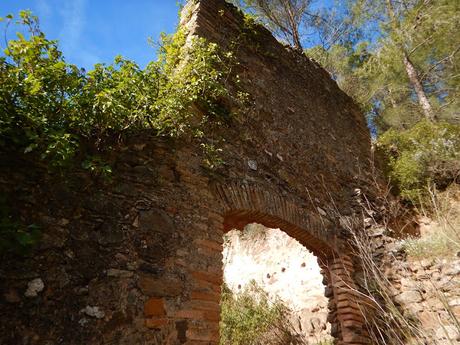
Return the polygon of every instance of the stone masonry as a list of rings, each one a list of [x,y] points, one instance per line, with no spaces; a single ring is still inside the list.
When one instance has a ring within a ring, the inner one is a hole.
[[[460,344],[460,331],[458,323],[460,319],[460,258],[451,256],[441,257],[434,257],[412,258],[408,256],[404,248],[403,241],[399,241],[385,235],[380,230],[373,234],[373,252],[376,257],[375,261],[381,263],[381,268],[389,282],[389,295],[400,310],[403,316],[419,329],[419,339],[427,344],[441,345]]]
[[[280,228],[318,256],[323,274],[332,334],[337,344],[370,344],[352,277],[356,268],[347,245],[347,239],[333,215],[332,209],[351,216],[350,200],[356,187],[365,184],[369,174],[370,140],[365,121],[357,106],[316,63],[280,44],[262,27],[247,28],[242,14],[223,0],[200,0],[192,3],[186,8],[182,22],[191,35],[198,35],[218,44],[224,49],[234,49],[238,64],[233,70],[241,79],[240,88],[250,95],[251,105],[240,115],[219,126],[210,123],[214,141],[220,144],[224,164],[215,170],[206,169],[199,144],[188,138],[174,140],[156,137],[147,131],[128,137],[106,157],[112,162],[114,174],[109,182],[92,178],[84,171],[74,171],[63,178],[46,172],[36,160],[0,153],[0,189],[23,223],[39,225],[43,235],[39,246],[26,257],[5,256],[0,262],[0,343],[5,345],[98,344],[219,344],[219,304],[222,279],[222,237],[226,231],[256,222],[272,228]],[[231,113],[235,105],[222,100]]]

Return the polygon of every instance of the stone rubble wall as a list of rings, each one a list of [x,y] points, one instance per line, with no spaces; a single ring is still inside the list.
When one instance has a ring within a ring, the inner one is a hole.
[[[315,204],[308,207],[328,209],[331,194],[343,213],[349,212],[346,208],[355,187],[360,187],[369,176],[371,155],[369,130],[360,109],[349,96],[342,92],[327,72],[311,59],[280,44],[267,29],[259,25],[251,25],[235,7],[222,0],[201,0],[184,9],[183,22],[193,35],[197,35],[219,45],[223,51],[233,51],[237,63],[232,70],[241,82],[233,88],[248,92],[250,103],[239,118],[238,133],[231,128],[225,129],[225,146],[244,145],[247,162],[242,166],[233,160],[227,162],[230,166],[246,170],[249,163],[265,176],[268,183],[278,185],[288,191],[292,191]],[[231,109],[236,105],[229,103]]]
[[[78,167],[61,175],[45,170],[39,158],[18,153],[0,152],[0,188],[16,218],[26,225],[35,224],[41,228],[42,240],[33,252],[26,256],[6,255],[0,261],[0,343],[7,345],[79,344],[214,345],[219,342],[220,295],[222,280],[222,238],[225,231],[255,222],[283,230],[326,261],[330,271],[324,273],[331,331],[338,344],[368,344],[359,309],[359,299],[347,289],[355,285],[350,274],[356,269],[346,249],[346,236],[328,215],[331,195],[342,214],[350,213],[349,201],[356,186],[363,184],[369,171],[370,139],[363,115],[355,104],[317,64],[279,44],[266,29],[255,27],[248,36],[243,16],[223,0],[197,0],[185,22],[192,32],[224,46],[232,42],[241,42],[235,55],[238,63],[234,70],[241,78],[241,89],[249,94],[252,104],[241,114],[217,125],[212,120],[207,125],[208,141],[221,147],[224,164],[213,171],[206,167],[200,143],[186,137],[175,140],[156,137],[148,131],[130,135],[121,142],[114,138],[113,150],[104,157],[111,165],[114,174],[109,181],[98,179]],[[234,105],[226,104],[232,113]]]
[[[200,166],[201,158],[192,156],[189,150],[176,150],[173,143],[145,136],[134,138],[115,153],[113,164],[114,174],[111,181],[96,181],[83,171],[75,171],[64,179],[41,170],[30,162],[2,156],[0,184],[12,207],[26,224],[34,223],[40,226],[43,238],[33,252],[24,257],[10,255],[3,257],[0,266],[0,343],[5,345],[98,344],[148,344],[152,345],[209,343],[218,341],[219,304],[222,272],[222,216],[207,206],[216,204],[205,178],[191,174],[192,166]]]
[[[413,320],[426,339],[427,344],[442,345],[460,344],[460,255],[442,258],[437,257],[417,259],[409,258],[402,247],[402,242],[378,233],[373,240],[375,247],[373,252],[381,261],[385,276],[391,284],[390,296],[401,309],[404,316],[409,320]]]

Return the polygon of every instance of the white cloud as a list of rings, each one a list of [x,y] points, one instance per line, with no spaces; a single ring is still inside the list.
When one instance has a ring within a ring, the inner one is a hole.
[[[86,0],[73,0],[71,1],[63,1],[61,4],[60,14],[62,17],[62,23],[63,27],[60,32],[59,37],[63,50],[69,53],[74,53],[80,46],[80,40],[85,23],[85,14]]]
[[[90,68],[97,62],[100,60],[96,53],[91,51],[89,47],[83,43],[82,37],[87,20],[86,11],[87,0],[68,0],[66,1],[59,1],[59,14],[61,17],[62,27],[59,33],[59,39],[62,51],[67,58],[68,62],[74,63],[81,67]]]

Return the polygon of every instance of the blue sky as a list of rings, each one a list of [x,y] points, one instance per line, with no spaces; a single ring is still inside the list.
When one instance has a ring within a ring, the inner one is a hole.
[[[155,49],[148,45],[147,40],[151,36],[156,42],[161,32],[173,32],[177,23],[178,7],[176,0],[77,0],[0,0],[0,16],[4,16],[10,13],[16,16],[21,9],[29,9],[39,17],[41,28],[50,39],[58,39],[60,47],[68,62],[89,69],[96,63],[100,62],[111,63],[113,59],[118,54],[135,61],[142,66],[155,58]],[[8,29],[9,38],[19,29],[13,26]]]

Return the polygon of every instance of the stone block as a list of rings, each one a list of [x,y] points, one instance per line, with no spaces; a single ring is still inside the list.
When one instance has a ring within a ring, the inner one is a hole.
[[[401,295],[396,296],[395,300],[400,304],[405,305],[413,303],[418,303],[422,301],[423,299],[421,294],[417,291],[411,290],[413,291],[405,291],[400,294]]]
[[[160,209],[153,209],[139,212],[138,225],[141,231],[162,233],[171,234],[174,232],[174,225],[172,220],[168,214],[164,211]]]
[[[184,286],[183,281],[176,277],[172,276],[167,276],[157,277],[146,275],[144,275],[139,278],[139,280],[137,284],[139,288],[146,296],[153,297],[174,297],[179,295],[183,292]]]
[[[186,336],[187,334],[187,339],[194,340],[205,341],[214,342],[218,342],[219,340],[219,331],[217,330],[203,329],[189,328],[187,331]]]
[[[201,240],[196,240],[197,245],[202,248],[205,248],[209,250],[214,251],[221,253],[223,249],[223,245],[220,243],[214,241],[199,239]]]

